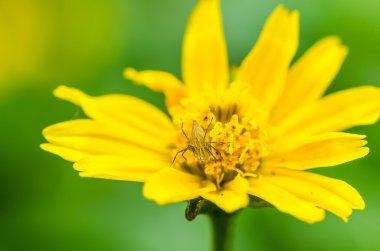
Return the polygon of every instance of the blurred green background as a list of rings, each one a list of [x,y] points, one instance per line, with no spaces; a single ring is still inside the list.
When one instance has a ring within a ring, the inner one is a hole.
[[[140,86],[135,86],[122,78],[123,67],[130,66],[140,69],[156,69],[168,71],[180,76],[180,48],[187,18],[197,0],[81,0],[0,0],[0,148],[0,251],[21,250],[106,250],[110,251],[129,250],[157,250],[210,251],[210,234],[207,217],[201,216],[189,224],[184,217],[185,203],[160,207],[141,196],[141,184],[126,182],[79,178],[69,163],[39,149],[39,144],[43,142],[41,131],[46,125],[78,117],[79,109],[52,96],[52,89],[61,84],[74,86],[94,95],[118,92],[137,96],[163,108],[163,96]],[[301,41],[297,57],[318,39],[331,34],[339,35],[350,49],[350,54],[329,92],[364,84],[380,85],[380,1],[374,0],[351,1],[343,0],[276,1],[260,0],[222,0],[225,28],[231,64],[238,65],[256,40],[266,17],[281,2],[289,8],[298,9],[301,15]],[[329,214],[324,222],[309,225],[272,209],[245,209],[236,222],[235,250],[280,250],[371,251],[380,250],[380,186],[378,181],[380,173],[380,124],[372,126],[356,128],[351,131],[367,135],[372,152],[367,157],[341,166],[320,170],[321,173],[346,180],[360,191],[367,203],[366,211],[355,211],[348,224]]]

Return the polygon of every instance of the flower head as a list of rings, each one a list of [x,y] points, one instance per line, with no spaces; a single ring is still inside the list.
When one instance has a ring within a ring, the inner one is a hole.
[[[295,63],[290,65],[298,45],[299,22],[298,13],[279,6],[268,19],[256,44],[232,78],[229,69],[219,4],[219,0],[200,0],[190,19],[184,40],[183,51],[183,83],[171,74],[158,71],[138,71],[129,68],[125,72],[126,77],[165,94],[170,118],[153,106],[136,98],[125,95],[112,95],[91,97],[73,88],[59,87],[55,92],[56,96],[81,106],[89,118],[64,122],[46,128],[43,133],[49,143],[43,144],[42,148],[75,163],[74,168],[79,171],[81,176],[145,182],[144,195],[160,204],[172,203],[202,198],[211,202],[224,211],[231,213],[249,205],[251,196],[257,197],[271,204],[279,210],[306,222],[312,223],[323,219],[325,210],[332,212],[346,221],[354,209],[363,209],[365,205],[363,200],[357,191],[345,182],[306,171],[313,168],[333,166],[365,156],[369,152],[363,135],[339,132],[355,126],[376,123],[380,114],[380,88],[365,86],[322,96],[340,68],[347,53],[347,48],[335,37],[328,37],[316,43]]]

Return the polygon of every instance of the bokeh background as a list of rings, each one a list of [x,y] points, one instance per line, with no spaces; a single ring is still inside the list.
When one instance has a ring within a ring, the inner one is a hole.
[[[210,232],[207,217],[201,216],[189,224],[184,217],[185,203],[160,207],[141,196],[141,184],[107,180],[79,178],[69,163],[40,149],[39,144],[43,142],[41,131],[46,125],[82,116],[77,107],[53,97],[52,90],[62,84],[77,87],[91,94],[96,95],[118,92],[138,96],[164,109],[163,96],[121,78],[123,67],[130,66],[140,69],[156,69],[168,71],[180,76],[180,54],[182,37],[188,16],[197,0],[4,0],[0,0],[0,232],[0,250],[8,251],[25,250],[71,250],[105,250],[109,251],[130,250],[157,250],[210,251]],[[236,223],[235,250],[279,250],[370,251],[380,250],[380,168],[380,124],[372,126],[356,128],[351,131],[367,135],[372,152],[366,158],[318,172],[348,181],[361,192],[367,203],[367,210],[354,212],[348,224],[329,214],[324,222],[309,225],[272,209],[243,209]],[[349,57],[328,92],[365,84],[380,85],[380,0],[315,0],[301,1],[283,0],[286,7],[301,11],[301,41],[297,57],[321,37],[333,34],[339,35],[350,49]],[[276,0],[222,0],[222,8],[231,64],[238,65],[255,42],[267,16],[281,2]]]

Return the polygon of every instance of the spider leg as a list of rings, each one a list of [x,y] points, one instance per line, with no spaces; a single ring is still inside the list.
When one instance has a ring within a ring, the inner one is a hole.
[[[182,157],[186,160],[187,160],[184,156],[184,155],[189,148],[187,147],[181,150],[176,153],[170,166],[172,166],[174,163],[179,153],[182,153]]]
[[[189,137],[188,137],[183,128],[183,122],[182,120],[181,129],[183,134],[184,134],[188,141],[190,141]]]
[[[187,159],[184,155],[187,151],[188,150],[190,149],[186,148],[182,153],[181,155],[185,160],[187,163]]]
[[[212,117],[210,122],[207,128],[206,129],[204,136],[204,140],[205,140],[207,133],[210,128],[211,124],[213,120],[213,117]]]
[[[220,158],[219,160],[222,160],[222,157],[220,151],[215,148],[215,147],[210,144],[209,146],[213,149]]]
[[[205,150],[211,155],[215,162],[216,160],[217,162],[217,159],[210,149],[206,147]],[[213,149],[217,150],[214,148],[213,148]],[[218,150],[217,152],[219,153]]]
[[[220,144],[218,145],[230,144],[230,142],[214,142],[210,141],[205,143],[212,144]]]

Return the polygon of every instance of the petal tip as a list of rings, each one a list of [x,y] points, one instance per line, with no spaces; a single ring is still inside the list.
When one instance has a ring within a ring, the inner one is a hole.
[[[273,11],[273,14],[283,15],[287,15],[289,17],[298,18],[299,14],[299,11],[297,10],[291,10],[288,8],[283,4],[279,4]]]
[[[359,158],[363,157],[369,154],[370,150],[368,147],[361,147],[360,152],[361,153]]]
[[[45,139],[51,135],[53,133],[51,132],[55,130],[54,129],[57,124],[53,125],[51,125],[44,128],[43,127],[42,134],[45,138]]]
[[[127,79],[134,80],[136,77],[138,73],[137,72],[134,68],[129,67],[127,68],[123,71],[123,76]]]
[[[364,210],[366,205],[364,200],[358,191],[350,186],[351,188],[351,196],[349,197],[349,201],[352,209],[359,210]]]
[[[167,200],[159,197],[149,182],[149,178],[147,182],[145,182],[145,183],[142,190],[143,197],[149,200],[153,200],[155,202],[159,205],[163,205],[168,204]]]
[[[320,208],[318,214],[314,214],[313,217],[306,218],[306,217],[300,220],[306,221],[305,222],[310,224],[314,224],[321,221],[325,219],[325,210],[321,209]]]
[[[84,178],[92,178],[97,177],[95,176],[91,173],[87,172],[83,172],[81,171],[79,172],[78,173],[79,177]]]
[[[277,5],[277,6],[274,10],[273,12],[283,12],[288,10],[285,6],[285,5],[281,3],[282,4]]]
[[[66,100],[78,105],[81,103],[81,99],[84,95],[82,92],[75,88],[68,87],[63,85],[59,86],[53,91],[53,94],[57,97],[61,99]]]
[[[347,55],[349,51],[349,48],[345,45],[343,44],[342,39],[338,36],[334,35],[330,35],[330,36],[325,37],[318,42],[326,51],[330,51],[334,52],[335,51],[337,57],[341,57],[344,59]]]
[[[46,137],[48,134],[49,128],[51,126],[49,126],[45,128],[44,128],[41,133],[42,133],[42,134],[46,139]]]
[[[48,151],[49,147],[50,144],[48,143],[43,143],[39,145],[42,150],[47,151]]]
[[[340,45],[342,44],[342,40],[339,36],[335,35],[330,35],[325,37],[320,41],[322,42],[333,45]]]
[[[66,94],[69,90],[70,91],[71,88],[64,85],[62,85],[58,86],[58,87],[54,89],[53,94],[57,97],[65,96],[65,92]]]
[[[73,165],[73,168],[78,171],[84,171],[84,170],[81,165],[77,162],[76,161]]]
[[[300,20],[299,19],[299,17],[300,15],[298,10],[293,10],[291,11],[290,12],[291,18],[296,21]]]
[[[364,210],[366,207],[365,201],[361,198],[361,201],[359,201],[356,208],[354,209],[360,210]]]

